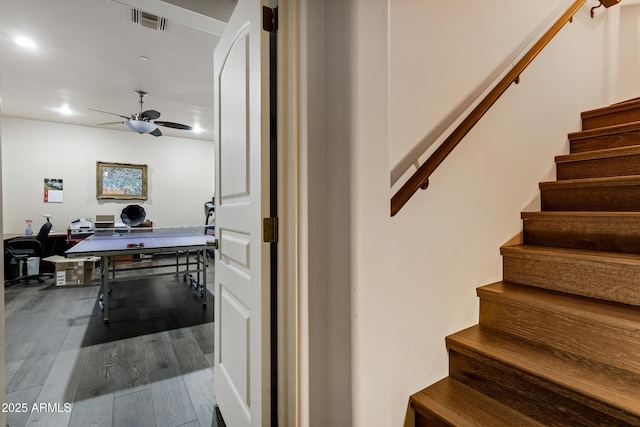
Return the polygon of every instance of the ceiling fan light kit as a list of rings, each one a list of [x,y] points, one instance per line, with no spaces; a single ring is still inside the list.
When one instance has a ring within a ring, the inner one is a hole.
[[[139,111],[133,114],[129,117],[122,115],[101,110],[91,109],[90,110],[113,115],[126,119],[121,122],[116,122],[102,123],[98,125],[108,125],[112,124],[123,123],[131,130],[140,134],[150,134],[157,137],[162,135],[162,133],[158,128],[158,126],[162,126],[182,130],[193,130],[192,126],[182,124],[173,122],[161,121],[154,122],[155,119],[159,118],[161,114],[155,110],[149,110],[143,111],[143,99],[148,93],[144,91],[139,90],[134,92],[139,96]]]
[[[138,133],[143,134],[149,133],[155,130],[157,126],[151,122],[142,120],[126,120],[125,123],[128,128]]]

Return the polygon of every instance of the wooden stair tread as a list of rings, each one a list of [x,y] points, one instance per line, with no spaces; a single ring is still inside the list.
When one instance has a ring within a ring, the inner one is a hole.
[[[493,284],[480,287],[477,291],[479,297],[486,298],[497,296],[516,302],[520,301],[522,304],[542,306],[547,310],[574,315],[621,327],[633,330],[640,328],[640,308],[628,305],[558,292],[530,286],[518,285],[502,281]]]
[[[603,211],[599,212],[569,211],[559,212],[529,211],[527,212],[521,212],[519,216],[523,219],[536,219],[554,221],[556,217],[563,217],[578,218],[582,217],[587,218],[605,218],[603,219],[616,218],[621,220],[632,219],[640,219],[640,212],[607,212]]]
[[[620,157],[636,155],[640,155],[640,145],[632,146],[612,148],[571,154],[559,155],[555,157],[555,163],[564,163],[582,161],[596,160],[600,159]]]
[[[522,212],[520,217],[524,220],[553,221],[559,219],[581,221],[593,219],[616,220],[620,220],[624,221],[629,220],[640,220],[640,212],[609,212],[587,211],[532,211],[528,212]]]
[[[597,363],[635,375],[640,379],[640,336],[637,332],[640,327],[640,307],[574,295],[563,291],[543,289],[535,286],[518,285],[505,281],[477,289],[480,300],[480,325],[508,334],[544,347],[551,348]]]
[[[587,152],[619,147],[623,147],[636,146],[640,145],[640,121],[632,119],[620,124],[612,124],[600,123],[598,127],[568,134],[570,150],[571,153]]]
[[[630,99],[632,100],[625,101],[607,106],[585,111],[581,113],[581,118],[586,119],[604,115],[614,114],[634,109],[640,107],[640,99]]]
[[[592,150],[582,151],[575,152],[575,144],[572,146],[572,154],[560,155],[555,157],[556,167],[556,181],[562,181],[576,179],[583,179],[611,177],[620,177],[640,175],[640,145],[636,144],[632,145],[628,145],[623,141],[623,145],[612,147],[606,145],[598,147],[592,146]],[[638,142],[640,142],[640,134],[638,134]]]
[[[541,211],[593,211],[640,212],[640,175],[622,175],[624,176],[571,178],[566,176],[561,180],[553,182],[543,182],[539,184],[541,195]]]
[[[568,140],[574,141],[602,136],[638,131],[640,131],[640,121],[608,126],[592,129],[573,132],[568,134]]]
[[[586,260],[596,262],[602,262],[638,266],[640,267],[640,255],[615,252],[608,252],[583,249],[576,249],[545,246],[521,244],[501,247],[501,254],[520,254],[525,255],[529,254],[538,255],[545,255],[570,259],[575,259]]]
[[[562,352],[535,346],[510,336],[494,332],[489,329],[476,325],[447,337],[447,347],[459,351],[470,351],[484,356],[564,388],[619,409],[635,417],[640,417],[640,378],[632,373],[627,373],[615,368],[609,368],[597,363],[591,363]]]
[[[640,186],[640,175],[633,175],[631,176],[597,178],[571,179],[558,181],[541,182],[539,186],[541,190],[548,190],[570,188],[586,188],[636,186]]]
[[[581,115],[582,129],[585,130],[605,127],[618,124],[634,122],[640,120],[640,102],[637,100],[632,100],[627,102],[616,104],[610,106],[583,112]]]
[[[640,101],[640,97],[635,97],[633,98],[632,98],[614,103],[609,105],[609,107],[632,103],[636,103]]]
[[[442,420],[447,424],[461,427],[482,426],[505,426],[516,425],[524,427],[542,426],[543,425],[482,394],[458,382],[451,378],[447,377],[411,396],[411,407],[418,412],[427,412]]]
[[[593,230],[598,229],[602,236],[601,248],[591,247],[592,242],[588,240],[580,242],[582,246],[575,243],[573,247],[563,247],[567,235],[581,236],[581,232],[576,232],[580,225],[571,223],[567,228],[557,227],[558,231],[548,240],[532,237],[529,231],[525,232],[525,244],[521,246],[507,247],[500,248],[503,259],[503,281],[608,301],[640,307],[640,253],[636,252],[619,252],[618,249],[635,249],[640,243],[637,238],[629,239],[628,236],[615,234],[604,228],[613,224],[603,224],[598,227],[587,227]],[[640,231],[637,225],[629,231]]]
[[[523,242],[527,244],[606,251],[624,253],[640,253],[640,213],[634,210],[614,212],[603,212],[599,209],[580,211],[571,211],[559,209],[534,212],[521,212],[523,223]]]

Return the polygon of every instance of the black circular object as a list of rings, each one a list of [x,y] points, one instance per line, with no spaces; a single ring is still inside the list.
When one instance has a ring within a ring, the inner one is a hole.
[[[129,205],[123,209],[120,216],[121,220],[127,225],[132,226],[136,226],[140,225],[144,221],[146,217],[146,213],[143,207],[139,205]]]

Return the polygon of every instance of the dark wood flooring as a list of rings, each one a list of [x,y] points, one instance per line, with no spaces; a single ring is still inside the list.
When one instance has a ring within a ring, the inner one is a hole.
[[[45,426],[217,426],[213,380],[213,298],[210,292],[206,293],[207,303],[204,309],[200,295],[195,294],[182,277],[167,276],[160,278],[137,280],[114,284],[110,300],[110,322],[104,325],[97,301],[101,290],[96,280],[91,285],[56,287],[51,279],[44,283],[16,284],[5,288],[7,403],[25,404],[27,411],[7,413],[9,427],[40,425]],[[213,267],[211,262],[207,278],[209,287],[213,289]],[[45,411],[37,411],[41,404],[49,404]]]

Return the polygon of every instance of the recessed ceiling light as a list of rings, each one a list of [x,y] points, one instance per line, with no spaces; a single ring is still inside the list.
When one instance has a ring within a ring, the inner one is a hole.
[[[57,110],[60,113],[66,115],[72,115],[73,113],[73,112],[68,105],[65,104]]]
[[[198,124],[195,124],[192,129],[192,131],[196,133],[200,133],[204,131],[203,130]]]
[[[143,61],[149,61],[149,58],[145,56],[140,56],[139,59]]]
[[[19,45],[28,48],[35,48],[36,46],[35,42],[30,39],[23,37],[17,37],[13,40]]]

